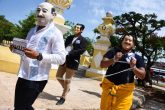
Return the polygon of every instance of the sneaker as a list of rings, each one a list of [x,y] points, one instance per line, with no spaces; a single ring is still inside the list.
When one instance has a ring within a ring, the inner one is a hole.
[[[62,96],[59,101],[57,101],[56,105],[60,105],[64,104],[65,100]]]

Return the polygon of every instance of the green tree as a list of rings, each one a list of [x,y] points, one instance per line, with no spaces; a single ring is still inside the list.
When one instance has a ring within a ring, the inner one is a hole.
[[[88,37],[86,37],[87,43],[87,50],[88,52],[92,57],[94,49],[92,45],[93,41]]]
[[[75,25],[76,24],[70,21],[65,21],[64,25],[66,25],[70,27],[70,30],[66,32],[63,36],[64,36],[64,38],[65,40],[68,36],[73,35],[73,30]]]
[[[17,30],[19,33],[18,37],[25,39],[27,35],[27,34],[31,28],[35,26],[35,20],[36,22],[35,18],[35,14],[36,13],[32,12],[27,16],[27,18],[18,22],[20,23],[17,25]]]
[[[111,35],[109,38],[111,43],[111,47],[114,47],[119,45],[119,38],[120,40],[119,36],[115,35]],[[96,38],[97,39],[98,39],[102,36],[99,35],[100,33],[98,30],[98,28],[96,28],[92,31],[96,34],[94,35],[98,35]]]
[[[98,29],[99,28],[95,28],[93,31],[94,35],[95,33],[96,39],[100,39],[101,35],[100,37],[100,33]]]
[[[136,50],[142,54],[142,56],[146,61],[146,69],[147,71],[146,80],[149,81],[151,80],[149,72],[150,68],[154,63],[161,55],[162,48],[165,41],[161,41],[160,37],[159,37],[154,33],[159,30],[163,27],[165,26],[165,20],[157,20],[157,16],[154,14],[147,14],[143,15],[139,13],[133,12],[128,12],[130,13],[125,13],[119,16],[115,16],[114,19],[116,22],[116,27],[121,30],[115,33],[119,35],[128,34],[133,34],[136,40],[135,44],[136,46]],[[155,42],[150,42],[153,41]]]
[[[16,26],[12,23],[8,21],[5,17],[6,16],[0,15],[0,28],[1,26],[0,31],[0,43],[4,40],[10,40],[10,42],[13,38],[13,37],[18,35],[18,34],[16,30]]]
[[[110,37],[111,47],[115,47],[120,45],[119,42],[120,44],[120,40],[119,36],[113,35],[111,36]]]

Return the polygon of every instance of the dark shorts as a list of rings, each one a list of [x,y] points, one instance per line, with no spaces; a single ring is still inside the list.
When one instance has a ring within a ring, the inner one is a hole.
[[[79,62],[78,62],[74,60],[67,60],[66,63],[66,67],[74,70],[77,70],[79,65]]]
[[[79,60],[72,58],[74,57],[69,57],[67,54],[66,59],[66,60],[64,64],[60,66],[66,66],[68,68],[75,70],[77,70],[79,65]]]

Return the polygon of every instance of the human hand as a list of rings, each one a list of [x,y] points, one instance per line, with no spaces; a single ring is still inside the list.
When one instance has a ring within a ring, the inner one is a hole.
[[[115,56],[114,55],[114,60],[115,62],[120,60],[121,59],[123,55],[122,52],[117,52]]]
[[[132,68],[136,67],[137,59],[135,57],[131,57],[130,64],[131,69]]]
[[[34,50],[29,48],[25,48],[24,51],[26,56],[33,59],[37,59],[37,57],[39,54],[40,53]]]

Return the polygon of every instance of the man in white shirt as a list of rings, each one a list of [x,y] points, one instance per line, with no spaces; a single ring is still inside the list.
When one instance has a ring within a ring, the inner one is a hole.
[[[49,72],[51,68],[51,63],[58,64],[63,64],[65,61],[65,57],[66,57],[65,53],[65,49],[63,37],[62,33],[55,26],[53,22],[53,19],[56,14],[53,5],[47,2],[42,2],[37,8],[36,15],[37,21],[37,25],[29,31],[26,40],[27,38],[28,42],[27,46],[24,50],[25,55],[21,56],[21,62],[19,71],[18,76],[19,77],[17,81],[15,92],[15,101],[14,105],[15,109],[13,110],[34,110],[32,106],[32,105],[37,98],[39,94],[44,88],[46,84],[49,77]]]

